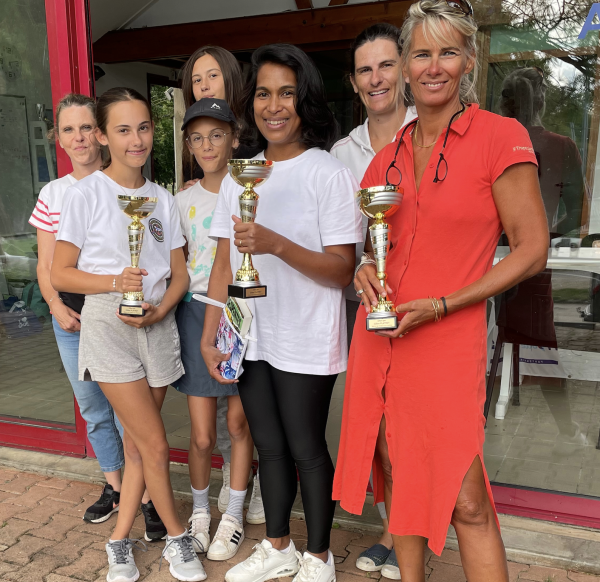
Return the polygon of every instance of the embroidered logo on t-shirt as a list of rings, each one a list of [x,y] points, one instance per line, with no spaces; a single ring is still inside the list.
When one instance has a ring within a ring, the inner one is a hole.
[[[534,153],[534,149],[530,147],[522,146],[514,146],[513,149],[513,151],[527,151],[531,153]]]
[[[153,237],[159,242],[164,242],[164,233],[162,225],[159,220],[155,218],[151,218],[149,221],[149,229]]]

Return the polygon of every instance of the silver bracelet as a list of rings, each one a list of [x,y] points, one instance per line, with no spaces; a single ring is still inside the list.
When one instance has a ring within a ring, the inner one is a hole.
[[[368,264],[375,265],[376,267],[376,263],[374,259],[370,257],[367,253],[363,253],[361,260],[359,264],[356,268],[354,274],[354,278],[356,278],[356,276],[359,270],[364,266]]]

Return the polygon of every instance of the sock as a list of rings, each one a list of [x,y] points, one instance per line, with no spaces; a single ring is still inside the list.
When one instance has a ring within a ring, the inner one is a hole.
[[[333,555],[331,551],[328,551],[328,558],[327,562],[326,562],[328,566],[334,566],[335,564]]]
[[[210,514],[209,501],[209,485],[205,489],[201,490],[197,490],[191,487],[193,498],[193,511],[196,511],[198,509],[206,509]]]
[[[291,542],[286,549],[282,550],[279,551],[284,554],[289,554],[289,553],[291,549]]]
[[[237,491],[231,488],[229,502],[227,508],[226,513],[231,516],[238,520],[242,524],[243,522],[243,508],[246,495],[246,490],[241,491]]]

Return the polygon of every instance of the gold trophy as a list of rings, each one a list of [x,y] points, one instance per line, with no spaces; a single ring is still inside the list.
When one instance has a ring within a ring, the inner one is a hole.
[[[384,288],[387,280],[386,267],[386,261],[390,245],[390,238],[391,226],[383,220],[392,215],[398,210],[403,198],[403,189],[398,186],[388,185],[361,189],[357,194],[360,209],[363,214],[374,221],[369,228],[369,232],[377,268],[377,277]],[[383,296],[379,294],[377,306],[371,307],[371,311],[367,316],[366,325],[367,331],[384,330],[394,330],[399,326],[394,304]]]
[[[267,180],[273,170],[273,161],[263,160],[229,159],[228,164],[229,173],[236,183],[244,187],[244,192],[239,196],[240,212],[240,217],[243,223],[251,223],[255,221],[259,197],[253,188]],[[252,259],[250,253],[244,253],[241,267],[236,273],[233,284],[228,286],[228,296],[238,298],[252,298],[267,297],[267,287],[260,282],[258,273],[252,263]]]
[[[139,268],[139,260],[144,236],[145,226],[141,223],[141,219],[149,217],[155,209],[158,201],[158,197],[141,197],[122,195],[118,195],[118,204],[120,209],[133,220],[128,227],[128,237],[132,268]],[[119,314],[126,316],[140,317],[145,315],[145,310],[141,307],[144,300],[143,292],[127,292],[123,293],[123,299],[119,306]]]

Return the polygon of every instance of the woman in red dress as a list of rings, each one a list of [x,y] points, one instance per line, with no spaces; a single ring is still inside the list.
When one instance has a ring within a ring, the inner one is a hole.
[[[403,582],[424,582],[424,542],[438,555],[444,546],[449,523],[456,528],[463,567],[469,582],[508,582],[506,559],[483,459],[486,352],[486,300],[543,270],[547,260],[548,230],[537,177],[536,158],[527,132],[518,122],[478,109],[474,88],[476,73],[476,26],[467,0],[423,0],[411,6],[401,35],[403,76],[413,95],[418,118],[399,133],[398,140],[378,152],[362,181],[362,188],[400,182],[405,195],[398,211],[388,221],[391,226],[391,247],[387,262],[388,282],[385,290],[379,285],[371,255],[358,268],[354,284],[366,307],[357,316],[348,368],[340,445],[333,493],[346,511],[361,514],[370,471],[372,467],[376,503],[385,500]],[[389,295],[402,318],[396,331],[366,332],[365,319],[380,290]],[[495,248],[502,230],[506,232],[513,252],[492,270]]]

